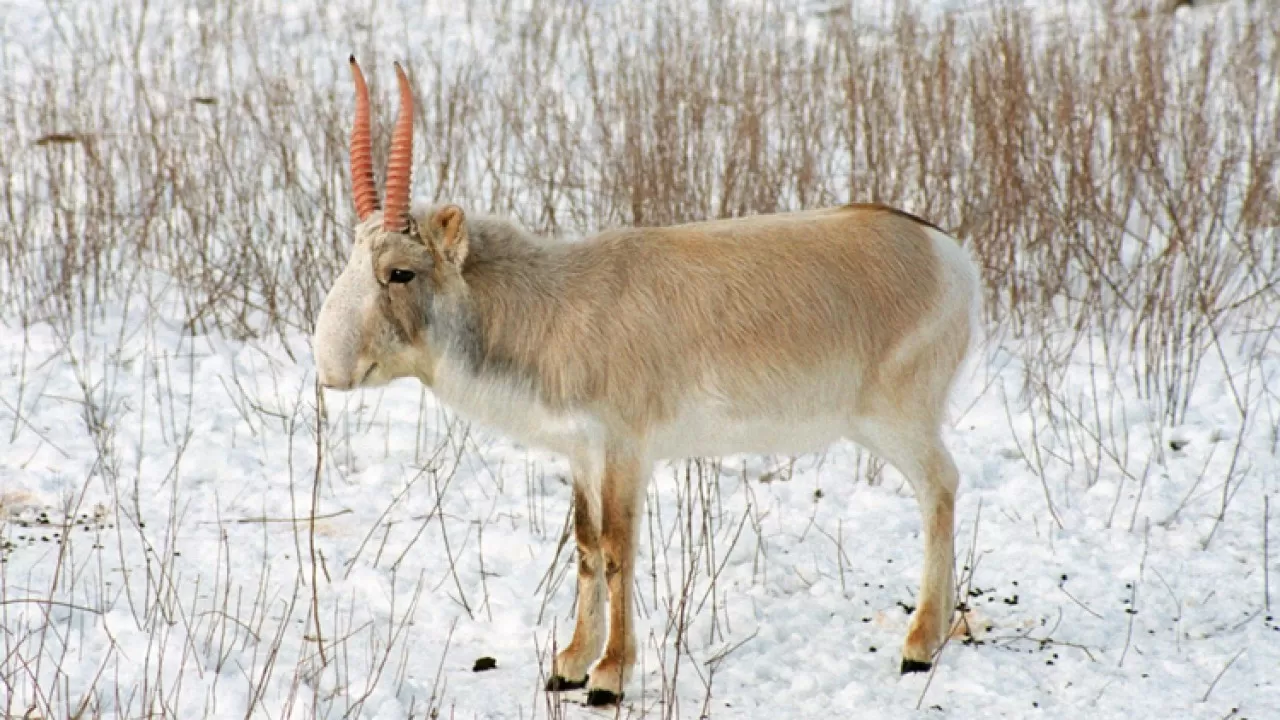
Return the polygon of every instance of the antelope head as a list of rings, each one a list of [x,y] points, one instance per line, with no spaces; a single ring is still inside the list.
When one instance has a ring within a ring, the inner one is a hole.
[[[400,96],[399,112],[393,132],[385,180],[385,203],[380,203],[373,173],[368,87],[354,56],[349,58],[356,91],[355,119],[350,145],[353,198],[360,222],[355,229],[355,239],[348,264],[330,289],[318,317],[313,343],[319,381],[325,387],[341,390],[380,385],[400,377],[417,376],[430,386],[436,356],[428,332],[431,316],[439,308],[459,299],[466,290],[460,275],[467,248],[467,233],[461,208],[449,204],[420,219],[410,212],[413,104],[408,78],[399,63],[395,64]]]

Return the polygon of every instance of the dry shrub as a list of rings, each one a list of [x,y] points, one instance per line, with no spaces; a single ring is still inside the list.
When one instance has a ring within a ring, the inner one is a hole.
[[[986,280],[986,316],[996,330],[1043,340],[1046,359],[1059,358],[1097,331],[1114,341],[1108,363],[1131,369],[1171,421],[1180,416],[1210,338],[1231,321],[1264,323],[1276,305],[1279,117],[1277,14],[1241,11],[1214,15],[1103,13],[1082,20],[1046,22],[1007,9],[927,20],[903,12],[884,30],[859,26],[839,12],[812,18],[774,6],[664,3],[658,11],[569,3],[516,12],[496,0],[487,6],[493,46],[481,52],[450,40],[411,48],[408,59],[419,100],[416,194],[515,216],[539,231],[579,234],[615,224],[658,224],[869,200],[897,203],[953,229],[977,254]],[[255,9],[216,2],[192,47],[170,42],[140,55],[144,25],[134,10],[68,20],[77,54],[51,60],[0,102],[0,215],[3,313],[22,322],[86,317],[139,294],[176,302],[189,330],[247,337],[308,330],[324,291],[344,260],[352,223],[345,152],[351,99],[342,53],[318,56],[264,43]],[[357,47],[374,85],[379,153],[392,119],[385,46]]]

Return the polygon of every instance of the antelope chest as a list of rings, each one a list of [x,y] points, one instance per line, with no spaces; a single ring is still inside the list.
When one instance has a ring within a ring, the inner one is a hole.
[[[585,453],[595,453],[603,449],[605,431],[603,423],[587,411],[559,411],[548,407],[531,392],[508,380],[474,375],[446,358],[437,364],[432,388],[435,395],[447,406],[467,419],[501,432],[522,444],[568,455],[573,459],[582,459]]]

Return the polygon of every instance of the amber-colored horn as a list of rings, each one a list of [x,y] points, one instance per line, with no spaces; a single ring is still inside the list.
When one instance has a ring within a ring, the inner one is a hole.
[[[386,207],[383,218],[383,229],[390,232],[402,232],[407,229],[410,198],[413,122],[413,103],[409,81],[398,61],[395,65],[400,93],[400,107],[391,142],[386,175]]]
[[[349,60],[356,88],[355,119],[351,134],[350,155],[353,194],[358,217],[363,221],[380,207],[374,178],[371,148],[371,129],[369,97],[367,84],[353,54]]]

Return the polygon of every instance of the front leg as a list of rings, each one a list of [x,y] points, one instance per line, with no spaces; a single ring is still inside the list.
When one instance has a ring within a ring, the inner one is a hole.
[[[609,603],[609,630],[604,656],[590,673],[588,705],[605,705],[617,703],[621,698],[636,658],[636,645],[634,637],[632,599],[637,532],[648,476],[648,465],[627,454],[611,453],[607,456],[602,488],[601,524],[601,546]]]
[[[604,640],[604,603],[600,543],[600,480],[575,467],[573,493],[574,529],[578,553],[578,595],[575,630],[570,644],[558,653],[554,661],[552,675],[547,682],[546,689],[552,691],[579,689],[586,685],[588,668],[599,656]]]

